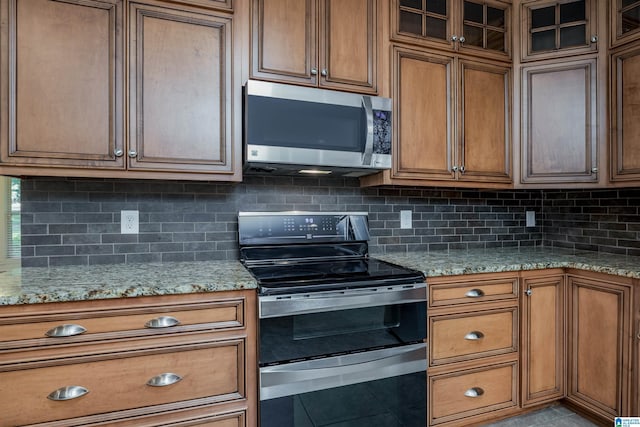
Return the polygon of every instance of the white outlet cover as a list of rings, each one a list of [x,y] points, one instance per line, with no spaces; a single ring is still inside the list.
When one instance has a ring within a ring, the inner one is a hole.
[[[121,213],[121,234],[138,234],[139,230],[139,211],[135,210],[122,210]]]
[[[400,228],[403,229],[411,229],[412,227],[412,211],[410,210],[401,210],[400,213]]]
[[[535,227],[536,225],[535,211],[526,211],[526,227]]]

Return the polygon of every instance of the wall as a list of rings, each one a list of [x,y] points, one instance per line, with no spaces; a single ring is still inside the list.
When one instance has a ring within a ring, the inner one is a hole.
[[[247,176],[241,184],[219,183],[43,178],[29,178],[22,181],[22,262],[24,266],[51,266],[55,265],[237,259],[237,214],[239,210],[254,211],[310,210],[333,211],[367,211],[369,215],[372,238],[370,245],[370,253],[479,248],[532,246],[542,244],[542,227],[525,228],[525,210],[542,211],[542,191],[491,191],[407,188],[360,188],[357,179]],[[140,210],[140,233],[136,235],[120,235],[120,210]],[[400,229],[400,210],[413,210],[413,229]]]
[[[544,191],[544,245],[548,246],[597,251],[619,254],[640,256],[640,188],[614,190],[596,190]]]

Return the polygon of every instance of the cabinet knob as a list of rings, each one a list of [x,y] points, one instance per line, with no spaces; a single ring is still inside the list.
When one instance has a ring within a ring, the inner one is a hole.
[[[310,71],[311,75],[316,75],[318,74],[318,70],[316,68],[312,68]]]
[[[135,150],[131,150],[128,152],[128,156],[131,158],[133,158],[137,157],[137,152]]]
[[[451,41],[456,42],[458,39],[459,38],[455,35],[452,35],[451,40]]]
[[[54,401],[65,401],[75,399],[83,396],[90,391],[84,387],[80,386],[65,386],[54,391],[49,394],[47,398]]]
[[[463,175],[465,172],[465,166],[463,165],[461,166],[460,167],[460,171]]]
[[[476,398],[484,394],[484,390],[482,388],[478,387],[473,387],[464,392],[464,396],[472,398]]]
[[[598,169],[599,168],[595,167],[591,169],[591,172],[595,174],[596,173],[598,173]]]
[[[327,69],[322,69],[321,71],[321,75],[325,77],[329,74],[328,73]]]
[[[125,152],[121,149],[117,149],[114,151],[114,155],[117,157],[122,157],[124,153]]]
[[[182,380],[182,377],[176,374],[172,373],[165,373],[155,376],[148,380],[146,384],[153,387],[163,387],[171,385],[176,383]]]
[[[180,324],[180,321],[174,317],[170,316],[160,316],[149,321],[145,323],[145,327],[150,328],[166,328],[176,326]]]
[[[524,291],[525,295],[530,296],[532,295],[532,290],[530,289],[528,289]]]
[[[598,40],[598,36],[596,35],[592,35],[590,39],[590,40],[592,43],[596,43]]]
[[[472,331],[468,333],[464,336],[465,341],[466,340],[474,341],[481,340],[483,337],[484,339],[484,334],[482,332],[478,331]]]
[[[466,39],[464,36],[460,36],[459,41],[461,43],[465,43]]]
[[[457,172],[458,170],[458,166],[453,166],[452,169],[453,172]]]
[[[57,338],[74,336],[79,335],[87,331],[87,329],[80,325],[74,324],[64,324],[53,328],[49,330],[45,333],[46,336],[51,337]]]
[[[471,289],[465,293],[465,297],[474,298],[478,298],[483,296],[486,294],[480,289]]]

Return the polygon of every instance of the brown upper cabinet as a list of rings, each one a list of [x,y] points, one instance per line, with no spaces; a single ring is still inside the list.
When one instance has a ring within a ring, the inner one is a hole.
[[[509,60],[511,56],[511,33],[510,29],[511,15],[511,3],[494,0],[392,0],[391,9],[391,38],[395,41],[442,49],[504,60]]]
[[[376,93],[377,0],[252,0],[251,78],[269,80],[334,89],[368,93]]]
[[[610,13],[611,17],[610,27],[611,31],[611,46],[618,46],[624,43],[640,39],[640,0],[610,0],[611,9]]]
[[[523,3],[521,7],[522,31],[521,38],[521,53],[522,61],[565,56],[598,51],[597,9],[595,0],[565,0],[563,1],[538,1]]]
[[[1,0],[0,11],[3,23],[1,53],[2,108],[0,150],[0,174],[229,180],[240,180],[240,78],[234,78],[232,39],[232,14],[204,9],[203,5],[230,8],[230,1],[196,1],[193,8],[180,1],[177,5],[152,0],[144,3],[129,2],[126,10],[122,0],[55,0]],[[128,43],[129,69],[125,69],[124,47]],[[124,80],[129,78],[129,94],[124,93]],[[130,113],[127,128],[124,115]]]

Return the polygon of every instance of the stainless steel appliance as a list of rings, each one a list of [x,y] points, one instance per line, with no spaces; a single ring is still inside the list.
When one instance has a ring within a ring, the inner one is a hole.
[[[422,273],[369,257],[368,252],[369,231],[366,213],[317,213],[303,212],[259,213],[239,212],[240,259],[259,283],[259,363],[260,427],[352,426],[421,427],[426,426],[426,286]]]
[[[313,88],[250,80],[245,87],[245,131],[245,170],[283,174],[314,173],[318,174],[329,173],[336,175],[357,177],[373,173],[379,170],[391,168],[391,99]]]

